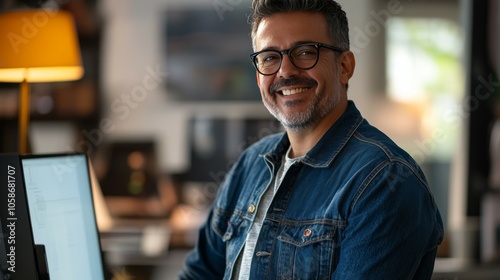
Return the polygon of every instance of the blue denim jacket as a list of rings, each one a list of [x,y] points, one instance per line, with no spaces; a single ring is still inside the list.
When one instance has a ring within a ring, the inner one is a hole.
[[[423,173],[415,161],[385,135],[365,121],[351,100],[347,110],[314,147],[305,156],[301,162],[291,167],[287,173],[268,211],[259,236],[251,266],[251,279],[431,279],[437,248],[443,237],[443,226],[441,218]],[[279,167],[281,159],[289,146],[286,134],[270,135],[245,151],[226,176],[212,207],[206,224],[201,228],[195,249],[187,256],[185,269],[180,273],[180,279],[230,279],[235,262],[244,245],[245,238],[254,218],[261,196],[270,185]]]

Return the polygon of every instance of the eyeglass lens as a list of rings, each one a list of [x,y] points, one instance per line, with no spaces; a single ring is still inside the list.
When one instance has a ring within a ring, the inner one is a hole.
[[[318,48],[314,45],[300,45],[290,49],[286,52],[294,66],[303,69],[307,69],[311,68],[316,64],[318,57]],[[259,53],[255,58],[255,62],[258,69],[261,73],[266,74],[272,74],[278,71],[281,65],[282,57],[283,57],[282,52],[272,50]]]

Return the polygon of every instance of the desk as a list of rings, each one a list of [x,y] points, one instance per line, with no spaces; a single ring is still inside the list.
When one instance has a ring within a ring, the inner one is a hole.
[[[108,231],[100,233],[101,237],[101,244],[105,259],[106,264],[111,267],[118,267],[126,265],[156,265],[162,262],[166,256],[168,252],[171,234],[171,230],[167,220],[150,220],[142,219],[140,220],[118,220],[114,221],[114,226]]]
[[[480,265],[475,265],[468,268],[464,268],[456,271],[450,272],[438,272],[434,273],[431,279],[434,280],[492,280],[496,280],[500,279],[500,265],[484,265],[478,266]]]
[[[182,267],[186,253],[194,246],[199,226],[206,219],[207,209],[195,210],[194,208],[181,205],[174,210],[169,218],[147,219],[131,219],[113,220],[113,225],[110,229],[100,232],[104,260],[109,270],[114,273],[122,273],[130,275],[135,280],[174,279]]]

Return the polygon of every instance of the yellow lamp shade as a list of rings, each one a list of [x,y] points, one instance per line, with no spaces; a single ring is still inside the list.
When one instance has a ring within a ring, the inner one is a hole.
[[[80,79],[84,72],[81,62],[80,50],[73,17],[68,12],[47,10],[24,10],[4,13],[0,13],[0,82],[44,82],[67,81]]]

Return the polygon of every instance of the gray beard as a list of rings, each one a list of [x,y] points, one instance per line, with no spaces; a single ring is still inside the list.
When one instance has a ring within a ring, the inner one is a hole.
[[[287,118],[284,115],[279,109],[277,105],[275,105],[271,108],[266,105],[267,108],[276,119],[288,130],[295,131],[299,131],[307,128],[312,126],[313,124],[317,122],[319,118],[318,114],[313,114],[314,105],[315,104],[311,103],[306,110],[306,111],[296,115],[291,116]],[[286,104],[289,105],[293,105],[293,101]]]
[[[309,105],[306,111],[295,115],[286,117],[280,110],[275,102],[263,102],[268,111],[288,130],[293,131],[300,131],[312,127],[318,123],[338,104],[341,92],[341,85],[337,78],[337,85],[331,95],[326,99],[325,103],[321,104],[322,100],[320,95],[316,94],[313,101]],[[294,102],[284,104],[292,106]]]

